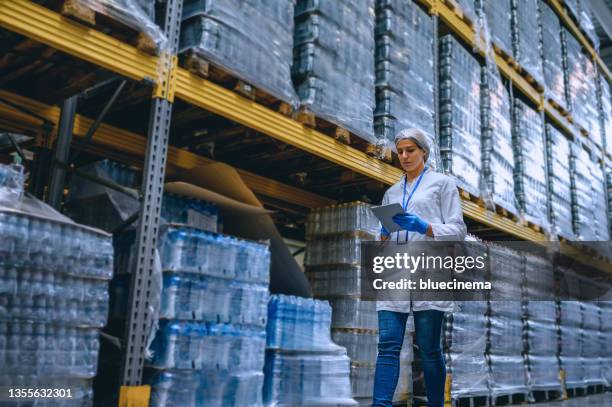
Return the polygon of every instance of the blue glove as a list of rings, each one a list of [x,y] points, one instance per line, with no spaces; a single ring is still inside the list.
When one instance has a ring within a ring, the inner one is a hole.
[[[380,232],[382,236],[389,237],[390,235],[389,231],[383,226],[385,225],[381,225],[381,229]]]
[[[392,220],[401,227],[405,230],[415,232],[422,234],[426,234],[429,224],[416,215],[408,213],[404,213],[393,216]]]

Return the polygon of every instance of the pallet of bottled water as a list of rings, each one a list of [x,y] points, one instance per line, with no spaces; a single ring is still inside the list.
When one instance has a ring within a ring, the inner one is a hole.
[[[317,236],[343,234],[352,234],[355,232],[363,232],[368,235],[373,239],[377,237],[380,231],[380,225],[377,219],[371,211],[371,205],[361,202],[354,202],[337,205],[333,205],[328,207],[313,209],[308,216],[306,226],[306,234],[309,239]]]
[[[186,0],[183,7],[179,53],[191,54],[210,62],[237,77],[262,89],[275,97],[292,105],[297,105],[297,98],[291,82],[291,69],[293,45],[294,11],[295,0],[261,1],[217,0]]]
[[[199,229],[184,225],[167,224],[161,226],[158,239],[158,248],[160,256],[162,270],[166,272],[189,273],[227,279],[236,279],[258,283],[267,284],[269,280],[269,271],[270,253],[267,245]],[[119,270],[129,270],[130,253],[133,251],[135,242],[135,230],[130,233],[126,233],[117,240],[117,262]]]
[[[223,406],[260,406],[261,401],[268,307],[270,253],[267,245],[216,233],[185,225],[167,224],[160,228],[158,247],[163,272],[159,326],[150,349],[152,354],[146,364],[150,370],[147,380],[152,386],[151,406],[175,405],[196,406],[200,405]],[[121,249],[120,264],[126,265],[133,247],[134,235],[125,234],[117,243]]]
[[[238,325],[209,322],[201,322],[170,320],[162,320],[150,350],[154,354],[148,365],[160,369],[179,369],[231,371],[262,371],[263,367],[266,333],[260,328],[247,325]]]
[[[357,405],[351,396],[350,375],[350,361],[346,349],[334,343],[330,335],[331,309],[328,302],[306,298],[282,295],[273,295],[270,300],[268,310],[267,341],[266,359],[264,369],[265,377],[263,395],[264,406],[308,406],[312,405],[331,406],[352,406]]]
[[[162,201],[161,216],[166,223],[185,224],[195,228],[213,232],[217,232],[218,228],[218,207],[214,204],[194,198],[168,193],[165,193]]]
[[[262,406],[262,396],[263,372],[221,372],[213,370],[163,370],[146,372],[145,380],[151,384],[151,394],[150,407],[159,407],[175,406],[188,407],[197,407],[201,406],[220,407],[234,406],[238,407],[249,406]]]
[[[10,199],[0,202],[0,308],[0,386],[37,388],[50,386],[68,388],[73,392],[73,402],[85,403],[92,401],[91,382],[97,371],[99,343],[99,331],[106,323],[108,311],[108,282],[113,272],[113,249],[110,236],[100,231],[74,223],[43,203],[28,197],[23,197],[23,175],[14,167],[0,166],[0,196]]]

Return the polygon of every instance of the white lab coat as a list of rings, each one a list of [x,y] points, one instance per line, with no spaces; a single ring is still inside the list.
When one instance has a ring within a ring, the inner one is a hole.
[[[451,177],[428,169],[422,179],[406,208],[407,212],[415,214],[420,217],[431,225],[434,237],[430,237],[416,232],[399,231],[391,234],[390,239],[395,242],[398,237],[400,243],[406,241],[406,234],[409,241],[426,240],[440,240],[463,241],[466,235],[466,226],[463,220],[463,214],[459,195],[455,181]],[[438,310],[448,312],[454,311],[454,303],[450,301],[412,301],[412,311],[431,310]],[[382,205],[397,203],[402,204],[405,176],[400,181],[389,188],[384,195]],[[410,313],[410,301],[377,301],[377,311],[382,310]],[[407,200],[419,177],[406,185],[406,198]]]

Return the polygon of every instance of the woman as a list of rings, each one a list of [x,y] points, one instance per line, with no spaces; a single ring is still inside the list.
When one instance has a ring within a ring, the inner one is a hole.
[[[466,233],[459,195],[453,179],[428,167],[430,148],[426,136],[418,129],[406,129],[398,133],[395,138],[399,159],[405,174],[401,180],[387,190],[383,198],[382,204],[400,203],[404,209],[405,214],[397,215],[392,220],[404,229],[391,234],[382,227],[381,234],[382,240],[390,239],[401,242],[420,240],[444,240],[463,241]],[[379,325],[379,342],[374,384],[373,407],[391,406],[392,400],[399,374],[399,358],[408,316],[413,311],[416,343],[419,349],[423,365],[428,403],[429,407],[442,407],[444,401],[445,365],[441,348],[441,332],[444,312],[452,312],[454,304],[450,301],[396,301],[378,301],[377,306]]]

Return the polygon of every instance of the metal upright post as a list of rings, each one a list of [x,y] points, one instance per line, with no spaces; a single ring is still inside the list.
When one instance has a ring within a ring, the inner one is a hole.
[[[167,91],[154,95],[150,114],[147,145],[142,188],[142,204],[138,218],[135,264],[132,273],[125,332],[124,351],[121,366],[121,382],[120,405],[146,405],[145,396],[138,392],[141,381],[150,323],[149,307],[152,293],[150,289],[154,266],[164,181],[172,106],[172,98]],[[165,30],[169,43],[168,53],[159,58],[167,64],[164,68],[167,72],[161,80],[164,86],[170,87],[172,65],[176,60],[182,8],[182,0],[168,0],[166,7]]]
[[[54,161],[66,162],[69,156],[78,99],[78,96],[72,96],[65,100],[62,106],[57,138],[53,156]],[[47,202],[54,208],[59,209],[63,194],[66,174],[66,170],[52,163],[52,169]]]

